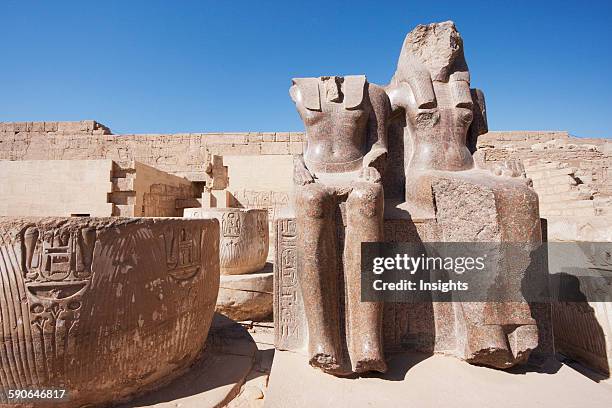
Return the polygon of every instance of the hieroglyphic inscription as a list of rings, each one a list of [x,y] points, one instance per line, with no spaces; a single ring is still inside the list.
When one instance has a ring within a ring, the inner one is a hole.
[[[166,257],[166,262],[169,275],[176,280],[181,281],[190,279],[199,273],[202,265],[201,258],[201,232],[200,228],[186,227],[177,228],[173,227],[169,227],[163,233],[164,237]]]
[[[268,212],[268,219],[271,223],[275,219],[281,209],[286,208],[290,202],[289,192],[261,191],[239,190],[237,191],[232,191],[233,202],[232,206],[243,208],[255,208],[266,209]],[[269,225],[270,231],[272,231],[271,225]]]
[[[222,220],[222,233],[224,237],[239,237],[241,230],[241,224],[240,215],[238,211],[233,212],[229,212],[223,215]]]
[[[89,285],[92,272],[91,268],[96,235],[96,230],[87,228],[70,230],[66,229],[52,229],[46,231],[32,225],[24,231],[22,238],[22,268],[24,272],[24,281],[30,305],[31,321],[32,327],[36,329],[41,333],[58,327],[65,331],[67,336],[78,320],[78,312],[81,307],[81,298]]]
[[[296,232],[296,224],[295,219],[281,218],[275,221],[276,241],[277,250],[274,271],[275,286],[274,295],[275,345],[280,350],[292,350],[299,349],[305,342],[305,323],[302,298],[297,275]]]

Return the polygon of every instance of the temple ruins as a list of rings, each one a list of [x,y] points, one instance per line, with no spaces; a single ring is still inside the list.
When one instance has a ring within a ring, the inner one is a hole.
[[[114,134],[109,127],[90,119],[73,122],[0,122],[0,336],[0,406],[32,407],[33,402],[12,403],[8,389],[67,389],[68,396],[47,406],[74,407],[114,405],[128,407],[161,406],[238,407],[401,406],[402,401],[417,399],[424,406],[451,406],[448,395],[438,394],[432,385],[470,388],[456,400],[469,402],[478,389],[485,388],[473,406],[516,406],[529,397],[515,394],[516,386],[540,395],[542,406],[576,406],[587,395],[593,408],[612,404],[612,301],[592,300],[611,287],[578,285],[582,301],[532,301],[521,286],[530,272],[529,254],[546,243],[612,243],[612,139],[576,138],[564,131],[490,131],[486,113],[486,90],[477,89],[479,78],[470,76],[462,38],[452,21],[418,26],[406,36],[387,84],[370,83],[366,72],[323,73],[317,77],[287,79],[288,99],[304,123],[305,132]],[[432,295],[428,302],[362,302],[362,243],[499,243],[491,255],[503,266],[495,277],[496,289],[513,296],[513,301],[442,302]],[[611,272],[610,252],[594,270],[604,278]],[[575,387],[564,405],[554,400],[562,387]],[[507,243],[522,245],[524,255],[507,254]],[[501,391],[508,404],[492,402]]]

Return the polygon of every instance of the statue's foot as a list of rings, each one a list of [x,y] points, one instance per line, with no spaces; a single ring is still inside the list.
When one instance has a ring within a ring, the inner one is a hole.
[[[508,342],[515,361],[515,365],[526,363],[533,349],[534,350],[538,345],[539,336],[537,326],[533,323],[528,325],[522,325],[517,327],[508,334]]]
[[[358,373],[363,373],[371,371],[374,371],[383,373],[387,371],[387,366],[381,346],[376,342],[365,342],[359,349],[350,351],[353,372]]]
[[[502,325],[483,325],[471,327],[468,331],[468,355],[466,359],[470,364],[482,365],[502,369],[511,368],[514,364],[514,357],[510,348],[504,331]]]
[[[352,372],[344,367],[338,359],[333,355],[326,353],[319,352],[315,354],[310,358],[309,363],[312,367],[318,368],[329,374],[339,376],[343,376],[352,374]]]
[[[356,373],[362,373],[374,371],[376,372],[385,373],[388,368],[384,358],[379,358],[373,359],[367,358],[365,359],[361,359],[356,362],[353,371]]]
[[[488,325],[472,328],[469,340],[469,348],[470,352],[467,361],[472,364],[483,365],[495,368],[506,369],[526,362],[532,350],[536,348],[538,344],[538,331],[536,325],[524,325],[516,326],[510,331],[506,328],[500,325]]]

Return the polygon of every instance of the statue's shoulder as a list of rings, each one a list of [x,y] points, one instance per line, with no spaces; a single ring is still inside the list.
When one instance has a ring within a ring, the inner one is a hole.
[[[313,77],[307,78],[292,78],[292,86],[290,89],[290,94],[295,103],[299,102],[306,108],[310,110],[320,110],[321,108],[319,92],[319,78]]]

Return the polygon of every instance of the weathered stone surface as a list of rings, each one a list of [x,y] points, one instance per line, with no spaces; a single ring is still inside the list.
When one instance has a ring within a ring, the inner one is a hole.
[[[556,351],[579,362],[584,365],[609,377],[612,370],[612,302],[588,302],[555,302],[552,307],[552,316],[555,333],[555,345]],[[593,294],[582,288],[587,296]],[[601,290],[609,290],[609,288],[595,288]]]
[[[457,31],[453,22],[447,20],[446,22],[423,25],[419,25],[408,34],[404,41],[397,68],[401,76],[411,76],[420,77],[424,79],[414,78],[420,82],[411,83],[411,87],[415,89],[432,102],[434,97],[431,81],[447,82],[451,74],[457,75],[457,71],[461,72],[462,78],[466,78],[469,83],[469,75],[463,52],[463,40]]]
[[[253,321],[260,321],[272,317],[273,277],[273,271],[237,275],[223,275],[220,280],[220,284],[219,293],[216,306],[216,311],[236,321],[252,320]]]
[[[210,191],[211,190],[223,190],[227,188],[228,184],[228,167],[223,165],[223,156],[213,155],[207,167],[206,172],[210,178],[210,182],[207,184],[206,189]]]
[[[220,256],[221,274],[226,275],[244,274],[261,270],[265,265],[268,253],[269,239],[267,211],[260,209],[216,208],[192,208],[184,210],[184,218],[217,218],[221,226],[220,246]]]
[[[569,357],[592,369],[609,376],[612,371],[612,303],[603,301],[587,301],[598,298],[601,293],[610,293],[611,287],[605,284],[605,280],[594,280],[589,284],[581,284],[579,280],[571,283],[583,295],[585,300],[581,302],[554,302],[552,306],[555,345],[556,351]],[[562,263],[561,256],[557,251],[579,250],[585,258],[582,264],[587,264],[596,259],[604,260],[598,265],[593,265],[604,277],[610,270],[609,254],[591,254],[587,252],[589,245],[581,246],[580,241],[591,242],[612,242],[612,217],[598,216],[589,217],[551,217],[547,218],[548,232],[548,239],[551,243],[549,253],[549,261],[558,271],[569,265]],[[554,244],[561,241],[565,244]],[[601,249],[601,245],[593,247]],[[573,246],[570,242],[576,242]]]
[[[3,324],[0,328],[1,341],[4,346],[0,348],[2,393],[0,399],[5,402],[7,389],[65,388],[70,392],[69,401],[57,402],[55,406],[77,407],[89,404],[117,401],[179,375],[202,352],[213,315],[219,281],[218,237],[219,227],[217,220],[73,218],[0,218],[0,275],[3,296],[0,300]]]
[[[142,408],[146,407],[169,408],[216,408],[225,407],[239,392],[254,364],[257,348],[251,336],[243,327],[227,318],[216,313],[213,319],[207,340],[204,353],[197,359],[185,374],[175,379],[168,384],[158,389],[124,405],[120,408]]]
[[[290,94],[305,125],[308,144],[303,156],[295,158],[294,181],[296,185],[296,247],[298,276],[308,328],[309,363],[331,374],[340,375],[386,370],[382,340],[382,302],[361,302],[360,285],[360,260],[361,242],[382,240],[383,229],[383,192],[381,180],[387,151],[386,136],[390,107],[388,98],[380,86],[368,83],[364,76],[294,78]],[[337,230],[346,230],[345,238],[339,239]],[[343,214],[341,221],[335,216],[339,210]],[[345,254],[339,263],[338,252]],[[344,321],[349,329],[344,331]]]

